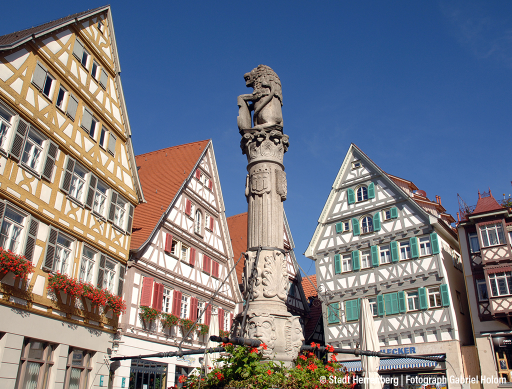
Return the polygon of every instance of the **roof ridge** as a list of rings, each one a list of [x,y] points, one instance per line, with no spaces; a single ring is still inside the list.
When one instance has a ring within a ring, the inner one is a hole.
[[[141,154],[136,155],[135,157],[147,156],[148,155],[158,153],[164,151],[166,151],[173,148],[178,148],[188,146],[195,144],[206,142],[210,142],[211,140],[212,139],[207,139],[205,140],[197,141],[179,145],[173,146],[168,147]]]
[[[227,217],[227,218],[231,218],[240,217],[246,214],[248,214],[247,210],[246,212],[244,212],[237,214]]]

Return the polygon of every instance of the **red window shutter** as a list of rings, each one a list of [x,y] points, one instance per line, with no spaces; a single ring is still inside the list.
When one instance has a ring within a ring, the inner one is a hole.
[[[160,284],[156,282],[154,282],[153,287],[153,296],[151,308],[157,309],[158,305],[158,300],[159,288]]]
[[[230,313],[230,329],[232,328],[233,324],[233,313]]]
[[[163,302],[164,285],[160,284],[160,287],[158,296],[158,306],[157,310],[162,312]]]
[[[180,317],[181,306],[182,300],[182,293],[178,291],[175,290],[173,294],[173,312],[172,312],[175,316]]]
[[[208,256],[204,255],[203,262],[203,271],[209,274],[210,274],[210,258]]]
[[[212,261],[212,275],[217,278],[219,277],[219,263],[215,261]]]
[[[196,171],[195,175],[197,179],[200,179],[200,174],[201,174],[199,169],[196,169]]]
[[[209,225],[209,229],[212,231],[213,231],[214,225],[214,220],[210,215]]]
[[[195,248],[191,247],[190,250],[190,260],[189,262],[191,266],[193,266],[195,265],[196,253],[196,252]]]
[[[211,317],[211,305],[208,305],[208,306],[205,313],[205,324],[209,326],[210,325]]]
[[[151,301],[153,285],[153,278],[145,277],[144,276],[142,287],[140,305],[145,306],[151,306]]]
[[[211,191],[212,190],[213,184],[212,180],[209,180],[208,187]]]
[[[170,254],[172,250],[172,235],[167,233],[166,232],[165,250],[165,252]]]
[[[195,321],[197,318],[197,310],[198,302],[197,298],[193,297],[191,297],[190,313],[189,318],[190,320]]]
[[[219,328],[222,331],[224,331],[224,310],[220,308],[218,310]]]
[[[186,206],[185,213],[190,216],[191,214],[191,201],[187,199],[186,200]]]

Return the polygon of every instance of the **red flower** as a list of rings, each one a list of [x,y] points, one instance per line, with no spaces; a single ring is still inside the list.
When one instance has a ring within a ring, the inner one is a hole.
[[[268,370],[267,373],[269,376],[273,373],[272,372],[271,370]]]
[[[312,363],[308,365],[307,368],[308,369],[312,371],[316,370],[318,367],[314,364]]]
[[[303,370],[302,366],[300,364],[299,366],[298,364],[297,369],[302,370]]]
[[[179,382],[181,383],[185,382],[187,377],[185,375],[181,375],[179,378]]]
[[[318,343],[318,345],[314,342],[312,342],[311,345],[311,347],[315,348],[320,345]]]
[[[336,355],[332,354],[334,355],[331,355],[331,360],[333,361],[337,361]]]
[[[307,360],[306,356],[302,355],[300,355],[300,358],[304,360]]]
[[[326,369],[331,372],[334,372],[334,368],[331,366],[326,366]]]
[[[258,349],[256,348],[252,348],[250,352],[251,353],[257,353],[258,351]]]
[[[261,343],[260,346],[261,348],[262,346],[263,350],[267,350],[267,345],[265,343]]]

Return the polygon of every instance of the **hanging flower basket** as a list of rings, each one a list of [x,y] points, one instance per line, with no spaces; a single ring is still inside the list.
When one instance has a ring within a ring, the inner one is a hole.
[[[171,328],[179,323],[179,318],[173,314],[163,313],[161,315],[161,322],[164,327]]]
[[[194,321],[187,319],[180,319],[179,325],[181,326],[183,335],[185,335],[194,324]]]
[[[34,268],[31,262],[27,261],[23,255],[17,255],[8,250],[4,250],[3,248],[0,248],[0,279],[2,279],[7,273],[12,272],[17,277],[27,280],[29,274],[34,272]]]

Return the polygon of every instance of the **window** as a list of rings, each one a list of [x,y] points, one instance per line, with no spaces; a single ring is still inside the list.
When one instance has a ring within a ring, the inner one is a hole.
[[[1,106],[0,107],[0,147],[1,147],[5,149],[6,147],[8,134],[11,127],[11,124],[13,116],[14,116]]]
[[[342,272],[345,272],[352,271],[352,260],[351,255],[344,255],[342,259]]]
[[[388,209],[383,211],[383,217],[384,215],[383,219],[384,221],[392,219],[391,218],[391,209]]]
[[[367,268],[369,268],[371,264],[371,251],[369,250],[365,250],[367,251],[361,251],[361,267],[362,269]]]
[[[106,289],[111,292],[114,292],[114,285],[116,270],[115,272],[116,264],[116,263],[112,261],[107,259],[106,262],[104,270],[103,281],[103,288]]]
[[[101,72],[99,82],[101,87],[106,90],[106,88],[108,81],[108,76],[106,71],[104,70],[106,69],[101,69]]]
[[[97,27],[100,32],[103,33],[103,24],[100,22],[102,21],[98,22]]]
[[[24,224],[25,216],[16,211],[12,208],[6,207],[3,221],[1,226],[0,235],[0,247],[11,251],[12,252],[17,253],[18,251]]]
[[[92,369],[90,361],[92,356],[90,352],[82,349],[70,348],[70,350],[68,358],[65,387],[72,389],[86,389],[89,382],[89,375]]]
[[[411,258],[411,253],[410,242],[406,241],[404,242],[400,242],[400,260],[406,260]]]
[[[420,256],[431,255],[432,253],[430,238],[431,237],[421,237],[423,238],[419,238]]]
[[[79,278],[80,280],[88,283],[92,282],[93,270],[95,262],[94,260],[96,252],[90,249],[84,245],[83,249],[81,265],[80,266],[80,273]]]
[[[171,295],[172,291],[169,289],[164,287],[163,295],[162,310],[163,312],[167,313],[171,313],[172,307],[172,300]]]
[[[180,318],[187,319],[188,319],[188,307],[189,297],[184,295],[182,295],[182,300],[181,298],[182,304],[181,302]]]
[[[195,233],[200,234],[201,234],[201,220],[202,216],[200,211],[198,210],[196,210],[195,217]]]
[[[384,246],[380,246],[380,264],[384,264],[392,262],[391,261],[391,257],[390,246],[388,245]]]
[[[205,304],[204,302],[200,301],[198,301],[197,308],[197,318],[199,318],[198,323],[204,324],[204,315],[202,316],[200,316],[202,311],[203,311]]]
[[[362,233],[368,233],[373,232],[373,221],[372,217],[368,216],[364,216],[366,217],[363,217],[361,223],[362,229]]]
[[[362,167],[362,165],[360,161],[355,161],[353,162],[352,163],[352,169],[356,169]]]
[[[483,279],[480,279],[476,280],[476,285],[478,296],[478,300],[481,301],[488,301],[488,291],[486,281]]]
[[[482,239],[482,243],[483,247],[487,247],[497,245],[504,244],[505,242],[503,231],[503,227],[501,223],[497,224],[494,224],[482,226],[480,228],[481,235]]]
[[[440,291],[438,287],[433,287],[435,288],[427,288],[427,295],[429,304],[429,308],[433,308],[440,307],[442,306],[441,301],[441,296]]]
[[[22,159],[22,164],[27,167],[36,172],[38,172],[40,167],[40,163],[42,159],[43,147],[44,141],[47,140],[38,133],[31,128],[28,133],[25,143]]]
[[[229,331],[231,326],[230,319],[230,313],[228,312],[223,312],[224,316],[224,329],[225,331]]]
[[[106,139],[107,131],[104,126],[102,126],[100,134],[99,145],[103,148],[105,149],[106,147]]]
[[[51,99],[54,89],[55,80],[47,71],[47,70],[41,63],[37,62],[33,75],[32,79],[32,83],[36,86],[36,88],[44,94],[47,98]]]
[[[491,293],[493,297],[501,296],[506,295],[512,294],[512,272],[501,272],[497,273],[489,274],[489,280],[491,289]]]
[[[82,118],[81,127],[89,133],[90,137],[94,139],[95,137],[96,131],[96,127],[98,123],[98,119],[94,118],[92,114],[89,110],[84,108],[83,116]]]
[[[65,110],[65,102],[67,95],[67,91],[62,85],[61,87],[60,85],[56,103],[57,108],[58,108],[63,111]]]
[[[48,388],[48,383],[53,365],[53,357],[55,346],[51,344],[37,340],[25,339],[21,354],[20,362],[17,379],[17,388],[28,389],[44,389]]]
[[[189,248],[182,244],[181,249],[181,260],[187,262],[188,262],[188,256]]]
[[[95,191],[94,198],[93,208],[93,212],[103,217],[104,216],[105,208],[107,197],[107,192],[108,188],[105,184],[98,180]]]
[[[356,192],[357,198],[357,202],[365,201],[368,200],[368,190],[366,186],[362,186],[358,188]]]
[[[171,249],[170,254],[177,256],[178,254],[178,242],[175,240],[173,240],[171,244]]]
[[[116,137],[111,131],[109,135],[108,148],[108,152],[113,156],[115,156],[116,142]]]
[[[124,229],[124,225],[126,210],[127,201],[122,198],[122,196],[118,195],[116,201],[112,203],[111,207],[112,206],[114,206],[114,216],[113,223],[117,226]]]
[[[84,48],[82,55],[81,62],[81,63],[83,67],[87,69],[88,60],[90,55],[89,54]]]
[[[42,93],[51,100],[51,96],[53,93],[53,88],[55,80],[53,77],[48,74],[47,73],[46,77],[43,89],[42,88]]]
[[[91,73],[92,77],[96,80],[98,80],[100,68],[97,62],[93,60],[92,68]]]
[[[410,311],[418,310],[420,309],[419,300],[419,296],[417,291],[413,292],[408,292],[406,293],[407,297],[407,310]]]
[[[372,313],[373,316],[378,316],[377,301],[377,299],[375,298],[370,298],[369,301],[370,309]]]
[[[76,200],[81,203],[83,203],[83,199],[85,191],[86,177],[87,171],[83,168],[77,163],[75,163],[69,191],[69,195]]]
[[[70,263],[72,249],[72,245],[73,241],[69,238],[63,234],[59,232],[56,243],[55,252],[55,256],[53,262],[53,271],[63,273],[61,274],[66,274]]]

